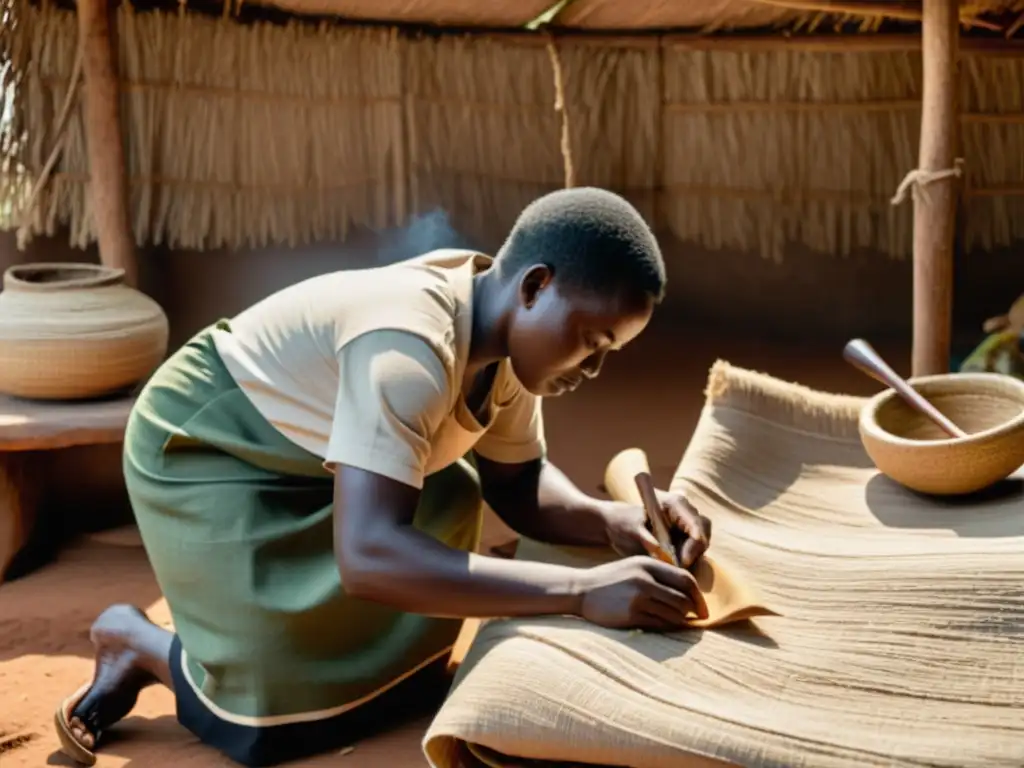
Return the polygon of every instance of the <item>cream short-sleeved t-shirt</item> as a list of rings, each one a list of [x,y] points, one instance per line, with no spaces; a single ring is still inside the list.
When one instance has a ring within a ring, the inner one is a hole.
[[[425,477],[455,462],[471,450],[496,462],[519,463],[542,457],[546,450],[540,399],[522,388],[507,360],[500,364],[490,395],[488,422],[482,425],[465,404],[463,389],[472,325],[473,275],[490,265],[490,258],[474,252],[444,249],[411,260],[373,269],[342,271],[314,277],[277,292],[230,320],[231,331],[214,330],[214,342],[229,372],[260,413],[287,438],[321,458],[329,469],[339,463],[380,474],[420,489]]]

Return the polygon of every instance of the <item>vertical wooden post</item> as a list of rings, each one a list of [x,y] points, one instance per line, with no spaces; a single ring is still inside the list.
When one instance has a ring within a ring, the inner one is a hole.
[[[96,230],[102,264],[125,270],[125,281],[134,287],[137,283],[137,270],[135,246],[129,217],[125,158],[120,116],[120,92],[116,50],[112,33],[112,8],[107,0],[77,0],[78,26],[83,55],[84,122],[89,170],[88,196]]]
[[[399,34],[397,28],[392,28],[392,41],[397,71],[397,96],[394,108],[394,116],[395,134],[393,139],[394,145],[394,160],[393,165],[395,200],[393,226],[404,227],[408,222],[410,215],[408,201],[409,172],[408,161],[408,138],[406,102],[406,59],[405,55],[406,43],[405,37]]]
[[[914,196],[913,277],[913,327],[912,372],[915,377],[949,371],[952,328],[953,252],[956,203],[956,177],[947,176],[927,182]],[[924,174],[952,169],[955,162],[957,129],[956,121],[959,6],[957,0],[923,0],[922,40],[923,86],[919,160],[918,167]]]
[[[0,584],[2,584],[12,562],[29,541],[36,522],[38,495],[42,477],[28,453],[0,451]]]

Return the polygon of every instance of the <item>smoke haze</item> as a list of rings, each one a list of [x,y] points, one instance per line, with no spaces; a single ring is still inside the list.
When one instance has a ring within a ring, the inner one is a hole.
[[[381,243],[377,253],[377,260],[381,266],[413,258],[429,251],[441,248],[475,248],[469,239],[457,232],[451,224],[447,213],[441,208],[433,211],[415,216],[410,223],[403,227],[384,231],[379,233]]]

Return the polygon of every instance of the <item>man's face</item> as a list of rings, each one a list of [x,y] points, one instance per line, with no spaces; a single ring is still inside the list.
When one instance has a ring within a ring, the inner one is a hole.
[[[595,378],[600,372],[607,353],[620,349],[638,336],[648,324],[653,313],[653,303],[650,299],[630,301],[621,296],[605,296],[576,289],[560,287],[547,266],[539,265],[526,270],[520,282],[518,295],[519,303],[509,326],[509,356],[516,376],[527,390],[536,395],[550,397],[574,390],[585,379]]]

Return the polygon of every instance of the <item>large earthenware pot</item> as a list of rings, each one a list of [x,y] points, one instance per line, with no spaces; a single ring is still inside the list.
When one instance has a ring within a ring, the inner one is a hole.
[[[146,377],[161,363],[167,351],[169,322],[160,306],[147,296],[124,284],[124,271],[97,265],[66,263],[38,263],[11,267],[5,271],[0,299],[0,393],[35,399],[88,399],[127,390]]]

